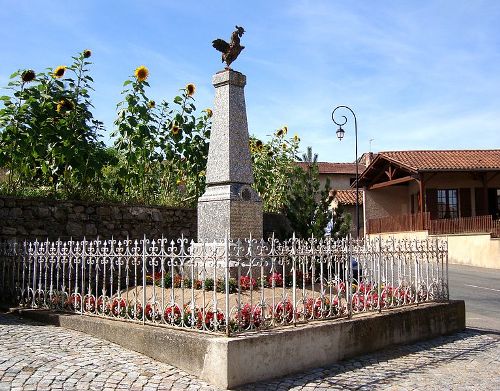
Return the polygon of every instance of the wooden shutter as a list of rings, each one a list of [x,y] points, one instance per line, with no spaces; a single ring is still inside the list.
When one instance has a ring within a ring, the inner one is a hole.
[[[470,189],[468,188],[460,188],[459,190],[460,216],[461,217],[470,217],[472,216],[471,205],[471,200]]]
[[[477,216],[486,215],[487,213],[487,206],[485,200],[485,194],[484,196],[485,189],[483,188],[475,188],[475,204],[476,214]]]
[[[437,196],[437,189],[426,189],[426,198],[425,196],[426,211],[430,213],[430,218],[433,219],[437,219],[438,217]]]

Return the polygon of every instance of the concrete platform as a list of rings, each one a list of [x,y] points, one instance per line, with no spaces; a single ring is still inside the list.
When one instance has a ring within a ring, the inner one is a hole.
[[[358,316],[352,320],[320,321],[301,326],[268,331],[229,338],[221,336],[151,326],[147,326],[80,315],[60,314],[37,310],[18,310],[20,315],[41,321],[84,332],[144,354],[159,361],[173,365],[197,376],[221,388],[228,388],[252,382],[274,378],[316,367],[327,365],[348,358],[399,344],[404,344],[465,330],[465,305],[463,301],[453,301],[448,303],[425,304],[385,312]]]

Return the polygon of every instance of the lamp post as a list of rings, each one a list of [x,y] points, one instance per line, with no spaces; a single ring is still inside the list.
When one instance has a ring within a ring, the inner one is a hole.
[[[337,109],[346,109],[350,111],[354,119],[355,135],[355,152],[356,176],[356,207],[355,211],[356,229],[356,239],[360,238],[359,237],[359,231],[360,227],[359,222],[359,195],[358,174],[359,176],[358,167],[358,149],[357,126],[357,119],[355,114],[352,109],[344,105],[340,105],[335,108],[332,112],[332,120],[335,124],[339,126],[338,130],[335,132],[340,141],[344,136],[345,132],[342,126],[347,123],[347,118],[345,115],[341,115],[342,119],[340,123],[335,120],[335,113]]]

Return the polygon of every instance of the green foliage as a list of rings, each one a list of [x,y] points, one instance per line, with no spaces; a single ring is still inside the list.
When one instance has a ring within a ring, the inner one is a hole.
[[[45,73],[35,74],[33,70],[18,71],[13,74],[7,88],[12,95],[0,96],[3,106],[0,110],[0,166],[8,170],[7,182],[4,186],[7,192],[13,192],[21,188],[49,187],[53,193],[60,192],[76,197],[82,193],[95,193],[101,166],[106,163],[107,156],[103,149],[103,144],[97,140],[103,124],[94,119],[90,110],[92,106],[89,95],[93,80],[88,74],[90,52],[85,51],[74,57],[71,67],[60,66]]]
[[[329,180],[325,185],[324,189],[320,191],[320,183],[318,177],[319,172],[317,162],[317,154],[313,155],[311,147],[308,147],[307,153],[303,155],[302,160],[306,167],[297,172],[290,183],[291,187],[291,193],[290,200],[287,206],[286,214],[296,235],[302,238],[306,238],[311,236],[320,237],[324,236],[324,230],[330,218],[330,212],[328,211],[329,197]]]
[[[93,118],[91,96],[93,79],[89,74],[91,52],[86,50],[73,58],[72,64],[36,73],[30,69],[13,73],[7,88],[11,94],[0,97],[0,166],[8,171],[6,180],[0,184],[0,192],[14,195],[59,197],[169,205],[195,206],[198,198],[205,191],[205,169],[207,161],[212,112],[209,108],[197,115],[194,100],[195,86],[188,83],[170,103],[164,100],[157,104],[148,95],[148,84],[149,71],[143,66],[137,68],[133,76],[124,82],[123,99],[117,106],[117,116],[113,133],[114,147],[106,147],[99,139],[104,129],[101,122]],[[250,146],[255,180],[254,187],[262,197],[265,211],[282,212],[286,210],[297,232],[304,236],[320,232],[324,224],[315,164],[311,160],[311,168],[304,171],[296,165],[300,140],[298,136],[287,137],[288,128],[284,127],[274,132],[267,144],[250,137]]]
[[[102,123],[93,118],[90,96],[93,80],[89,74],[91,52],[86,50],[74,58],[71,66],[60,66],[43,73],[36,73],[31,70],[17,71],[12,75],[8,88],[11,93],[0,98],[0,166],[7,171],[6,179],[0,183],[0,192],[13,195],[42,196],[171,205],[194,206],[205,187],[205,173],[212,111],[208,108],[196,117],[193,95],[196,87],[189,83],[171,103],[164,101],[158,105],[146,95],[148,71],[144,66],[137,68],[135,75],[124,83],[123,101],[118,104],[114,147],[106,148],[98,139],[103,129]]]
[[[340,238],[345,237],[350,233],[352,221],[352,216],[344,210],[343,206],[339,204],[333,211],[332,216],[332,220],[333,224],[332,224],[330,236],[336,239]]]
[[[119,155],[119,165],[111,175],[115,182],[107,188],[118,189],[123,199],[146,203],[176,204],[193,205],[204,190],[205,180],[205,170],[208,153],[208,142],[210,134],[210,121],[211,111],[207,109],[197,118],[194,114],[196,109],[193,102],[194,85],[191,90],[189,85],[181,91],[181,95],[174,98],[174,108],[170,108],[169,103],[163,100],[158,106],[146,96],[147,81],[132,77],[123,84],[126,88],[122,93],[125,99],[118,104],[118,116],[115,122],[116,129],[112,136],[116,138],[115,147]]]
[[[285,127],[276,131],[269,142],[265,143],[253,137],[250,138],[250,148],[252,160],[254,177],[254,187],[261,197],[263,201],[263,209],[267,212],[283,212],[290,199],[290,182],[300,169],[296,163],[300,140],[298,136],[288,138],[286,137],[288,129]]]

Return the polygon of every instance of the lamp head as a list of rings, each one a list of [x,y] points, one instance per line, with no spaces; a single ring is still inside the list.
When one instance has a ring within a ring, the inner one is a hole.
[[[344,136],[345,132],[342,128],[341,125],[338,130],[337,129],[336,134],[339,140],[342,140]]]

